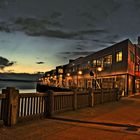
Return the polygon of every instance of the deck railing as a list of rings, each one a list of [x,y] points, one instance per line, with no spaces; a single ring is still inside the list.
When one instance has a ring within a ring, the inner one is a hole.
[[[0,120],[3,120],[4,116],[3,115],[5,110],[4,109],[5,107],[3,106],[7,104],[5,103],[6,101],[6,95],[4,94],[0,94]]]
[[[106,90],[100,90],[92,91],[94,90],[84,91],[75,91],[61,92],[57,92],[49,91],[45,93],[20,93],[19,95],[19,91],[14,88],[8,88],[2,90],[2,94],[0,94],[0,120],[3,120],[5,125],[10,125],[8,126],[14,125],[21,121],[22,120],[30,119],[34,119],[40,117],[50,117],[55,114],[59,112],[62,112],[70,110],[75,110],[81,108],[88,107],[93,107],[94,105],[106,102],[112,101],[116,101],[117,99],[118,94],[118,90],[114,89]]]
[[[46,109],[45,103],[47,100],[47,93],[22,93],[23,94],[19,94],[18,109],[18,117],[19,119],[31,117],[40,116],[40,117],[44,116]]]

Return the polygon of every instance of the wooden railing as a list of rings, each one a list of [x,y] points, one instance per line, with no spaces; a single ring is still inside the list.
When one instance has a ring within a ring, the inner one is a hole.
[[[52,109],[53,113],[60,112],[68,110],[72,110],[73,108],[73,94],[75,93],[71,92],[54,92],[53,97],[53,111]]]
[[[88,107],[89,105],[89,93],[87,92],[77,92],[77,108],[80,109],[78,108]]]
[[[0,94],[0,120],[3,120],[4,116],[3,117],[4,108],[6,108],[2,105],[7,105],[3,103],[6,102],[6,95],[4,94]]]
[[[47,93],[22,93],[23,94],[19,94],[19,100],[18,111],[18,115],[19,119],[30,117],[32,116],[33,118],[36,114],[36,116],[44,116],[46,108],[45,103],[47,100]]]
[[[84,91],[77,91],[61,92],[57,92],[49,91],[46,93],[20,93],[19,95],[19,91],[14,88],[8,88],[2,90],[2,94],[0,96],[0,120],[3,120],[5,125],[9,125],[10,126],[16,124],[22,120],[38,118],[39,117],[50,117],[55,114],[59,112],[62,112],[70,110],[75,110],[81,108],[88,107],[93,107],[94,105],[106,102],[113,101],[117,100],[118,90],[114,89],[106,90],[100,90],[92,91],[94,90]]]

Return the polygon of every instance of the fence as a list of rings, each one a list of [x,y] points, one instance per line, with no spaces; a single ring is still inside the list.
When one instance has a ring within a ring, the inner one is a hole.
[[[4,107],[2,104],[2,102],[5,102],[6,98],[5,94],[0,94],[0,120],[3,120]]]
[[[118,90],[114,89],[110,90],[99,90],[95,91],[91,90],[87,92],[88,91],[75,92],[77,91],[71,92],[57,92],[49,91],[46,93],[25,93],[19,94],[19,91],[14,88],[10,87],[12,88],[7,88],[2,90],[2,94],[0,96],[0,120],[3,120],[4,124],[8,126],[14,125],[23,120],[30,119],[34,119],[40,117],[49,117],[56,113],[71,110],[75,110],[81,108],[90,106],[91,107],[92,107],[97,104],[100,104],[106,102],[112,101],[116,101],[118,96]]]
[[[39,93],[41,94],[33,93],[25,93],[23,94],[19,94],[18,107],[18,121],[22,120],[23,119],[28,119],[32,118],[32,120],[35,116],[38,117],[43,117],[46,111],[47,104],[46,106],[45,104],[47,100],[47,94],[45,93]]]

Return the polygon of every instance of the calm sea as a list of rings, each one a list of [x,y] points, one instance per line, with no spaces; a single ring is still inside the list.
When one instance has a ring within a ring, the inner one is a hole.
[[[20,90],[18,91],[21,93],[35,93],[36,91],[36,82],[24,82],[18,81],[20,82],[16,81],[0,81],[0,93],[1,93],[3,88],[4,89],[7,87],[17,87],[15,88]]]

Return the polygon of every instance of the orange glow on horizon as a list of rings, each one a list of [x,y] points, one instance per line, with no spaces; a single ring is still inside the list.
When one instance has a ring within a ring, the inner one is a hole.
[[[2,72],[16,73],[30,73],[31,74],[39,72],[45,72],[50,70],[54,68],[53,67],[49,67],[38,65],[40,66],[29,66],[25,65],[27,66],[23,65],[22,66],[20,65],[16,65],[14,66],[5,68],[5,69],[0,71],[0,72],[4,73]]]

